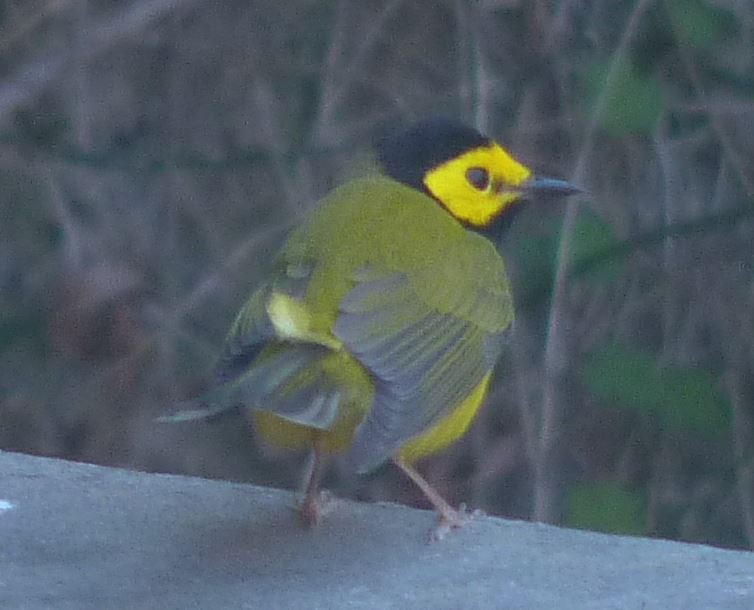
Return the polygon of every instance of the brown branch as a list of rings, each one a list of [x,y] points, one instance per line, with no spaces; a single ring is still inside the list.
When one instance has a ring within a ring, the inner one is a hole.
[[[569,274],[571,239],[576,223],[579,207],[577,201],[570,201],[567,206],[562,228],[557,257],[558,262],[552,296],[544,358],[544,380],[543,401],[537,461],[535,465],[535,483],[533,517],[537,521],[556,522],[558,515],[558,489],[557,470],[559,462],[556,447],[563,409],[562,398],[562,379],[569,361],[566,320],[567,281]],[[616,77],[618,68],[638,27],[640,19],[651,4],[651,0],[638,0],[613,56],[603,89],[596,102],[572,179],[577,184],[583,182],[588,161],[590,157],[599,120]]]
[[[91,59],[120,43],[131,39],[151,24],[169,14],[187,10],[197,4],[200,0],[144,0],[131,4],[116,16],[97,22],[92,22],[84,40],[79,41],[80,47],[86,49],[84,58],[75,48],[67,53],[62,53],[56,48],[48,48],[8,77],[0,88],[0,120],[20,106],[27,104],[63,75],[70,64],[85,59]]]

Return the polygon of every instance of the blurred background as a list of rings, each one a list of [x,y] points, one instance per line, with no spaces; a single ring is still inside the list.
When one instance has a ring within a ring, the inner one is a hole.
[[[754,543],[753,369],[754,365],[754,4],[749,0],[365,0],[226,1],[176,0],[5,0],[0,10],[0,448],[143,470],[178,472],[296,489],[306,457],[264,447],[240,417],[211,424],[160,425],[153,421],[175,401],[201,392],[235,311],[268,267],[282,239],[322,195],[339,182],[375,137],[417,118],[440,114],[461,118],[504,143],[520,160],[543,172],[571,179],[589,193],[570,202],[527,207],[504,238],[518,305],[515,334],[500,364],[491,398],[469,434],[448,451],[421,464],[421,469],[447,498],[497,515],[749,549]],[[325,482],[337,495],[426,506],[416,490],[389,467],[357,480],[336,460]]]

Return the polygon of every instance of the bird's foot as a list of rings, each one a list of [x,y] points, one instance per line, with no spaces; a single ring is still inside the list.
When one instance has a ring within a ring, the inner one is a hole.
[[[461,504],[457,510],[448,505],[443,507],[438,512],[438,522],[436,526],[430,533],[430,542],[437,542],[441,541],[452,531],[459,529],[475,518],[483,514],[480,510],[476,509],[471,511],[467,510],[465,504]]]
[[[309,495],[308,494],[298,506],[299,517],[304,525],[310,528],[319,525],[323,518],[333,510],[337,503],[337,499],[333,497],[331,493],[325,490]]]

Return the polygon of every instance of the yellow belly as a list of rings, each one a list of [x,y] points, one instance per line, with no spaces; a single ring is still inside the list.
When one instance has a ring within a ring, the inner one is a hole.
[[[491,374],[489,372],[474,389],[471,394],[445,417],[425,432],[407,442],[398,452],[399,456],[407,462],[411,463],[447,447],[461,437],[466,431],[476,415],[483,402],[488,390]]]
[[[270,412],[260,411],[253,411],[253,418],[258,433],[264,440],[283,447],[294,450],[309,448],[317,441],[321,442],[324,450],[331,453],[343,452],[350,446],[353,435],[365,412],[355,406],[344,410],[344,414],[330,430],[319,430],[288,421]],[[474,389],[471,394],[446,416],[427,431],[410,440],[399,450],[398,455],[404,460],[411,463],[447,447],[463,435],[470,425],[483,402],[488,390],[491,374],[489,372]]]

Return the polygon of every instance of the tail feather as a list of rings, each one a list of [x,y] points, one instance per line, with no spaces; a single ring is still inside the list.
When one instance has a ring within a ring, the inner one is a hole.
[[[344,397],[337,382],[326,370],[327,358],[335,355],[331,350],[320,345],[292,343],[280,344],[257,357],[247,369],[235,377],[211,388],[198,397],[176,404],[173,413],[156,418],[159,423],[178,423],[202,420],[214,420],[245,409],[270,411],[287,420],[315,429],[328,429],[338,417]]]
[[[173,413],[155,418],[155,421],[159,423],[180,423],[198,421],[215,421],[229,415],[237,414],[242,408],[241,403],[231,404],[217,404],[209,405],[203,401],[198,399],[185,400],[174,404],[177,410]]]

